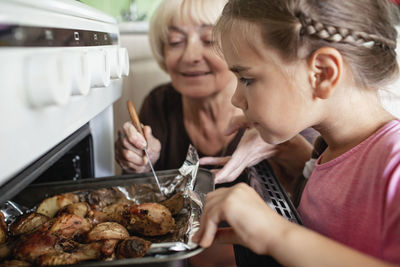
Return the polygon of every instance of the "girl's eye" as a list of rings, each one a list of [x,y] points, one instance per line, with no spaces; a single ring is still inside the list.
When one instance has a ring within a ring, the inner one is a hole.
[[[239,77],[239,82],[245,85],[246,86],[248,86],[252,84],[253,83],[253,79],[249,79],[241,77],[240,79]]]
[[[203,40],[204,44],[208,45],[212,45],[213,43],[213,41],[211,40],[204,40],[204,42]]]

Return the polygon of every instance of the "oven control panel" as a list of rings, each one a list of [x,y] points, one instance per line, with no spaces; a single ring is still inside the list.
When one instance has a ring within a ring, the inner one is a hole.
[[[85,124],[98,121],[99,126],[95,126],[99,131],[100,137],[107,132],[112,135],[112,104],[122,95],[122,77],[129,75],[129,59],[126,48],[120,47],[118,26],[114,18],[74,0],[1,0],[0,5],[0,119],[1,126],[0,135],[0,185],[14,176],[46,153]],[[111,154],[113,150],[113,136],[107,136],[97,142],[109,148],[105,154]],[[107,159],[107,164],[113,166],[113,160]]]

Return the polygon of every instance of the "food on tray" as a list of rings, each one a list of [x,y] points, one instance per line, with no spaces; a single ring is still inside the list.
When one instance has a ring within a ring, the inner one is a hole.
[[[183,209],[184,205],[184,201],[185,201],[182,193],[178,192],[168,199],[161,202],[159,203],[167,207],[170,211],[172,215],[176,215],[177,214]]]
[[[0,211],[0,260],[3,261],[0,266],[25,266],[36,265],[41,266],[73,264],[89,260],[103,260],[144,257],[153,242],[145,239],[169,234],[174,232],[175,222],[173,215],[179,214],[184,206],[184,196],[180,193],[161,203],[151,202],[139,204],[126,198],[120,191],[113,188],[100,189],[81,192],[68,193],[50,197],[42,201],[35,210],[17,217],[7,228],[3,215]]]
[[[68,194],[59,195],[48,198],[42,201],[38,207],[36,212],[45,215],[49,217],[54,217],[59,210],[65,206],[79,201],[79,197],[74,194],[66,193]]]
[[[145,236],[154,236],[165,235],[171,231],[175,223],[174,219],[171,214],[170,210],[161,204],[157,203],[143,203],[145,204],[136,205],[129,207],[126,213],[125,213],[128,219],[127,222],[127,228],[133,232],[135,232]]]
[[[94,241],[106,240],[111,239],[120,240],[125,239],[129,237],[129,234],[126,228],[119,224],[114,222],[105,222],[97,225],[93,227],[87,235],[87,239],[89,242]]]
[[[34,212],[30,213],[28,213],[23,215],[19,217],[11,224],[9,228],[10,232],[13,236],[15,236],[27,233],[32,231],[40,226],[44,223],[48,221],[50,218],[42,214]]]
[[[7,226],[5,222],[5,219],[3,213],[0,212],[0,244],[2,244],[6,241],[7,233]]]
[[[32,265],[28,262],[17,260],[10,260],[8,261],[4,261],[4,262],[0,264],[1,267],[28,267]]]
[[[138,237],[132,236],[119,242],[116,249],[116,256],[118,259],[127,258],[132,258],[143,257],[151,246],[151,242],[144,239]]]

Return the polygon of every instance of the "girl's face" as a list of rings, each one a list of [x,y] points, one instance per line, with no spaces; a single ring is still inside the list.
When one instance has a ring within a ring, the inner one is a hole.
[[[229,70],[226,63],[215,51],[212,45],[212,25],[198,25],[189,21],[184,22],[175,22],[169,27],[168,40],[164,47],[165,63],[173,85],[183,96],[194,98],[203,98],[208,97],[226,88],[230,83],[235,84],[235,77]]]
[[[244,34],[227,33],[222,36],[222,49],[229,67],[237,77],[238,83],[232,102],[235,106],[242,109],[249,122],[258,130],[265,141],[272,144],[280,143],[289,139],[302,130],[312,125],[313,115],[312,111],[313,107],[312,92],[307,77],[307,65],[305,60],[292,63],[287,63],[271,48],[266,47],[261,38],[261,31],[255,27],[255,31],[242,31]]]

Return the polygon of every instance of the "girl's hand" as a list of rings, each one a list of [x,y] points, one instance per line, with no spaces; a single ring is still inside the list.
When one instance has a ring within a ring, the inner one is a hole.
[[[199,244],[203,247],[208,247],[212,244],[214,240],[219,243],[233,243],[242,245],[247,247],[256,253],[261,254],[268,254],[272,243],[282,234],[281,230],[288,222],[272,210],[252,188],[243,183],[240,183],[230,188],[221,188],[207,194],[205,206],[201,217],[200,228],[193,238],[193,241]],[[231,229],[218,229],[218,224],[223,221],[227,222],[231,227]]]
[[[144,147],[145,149],[147,145],[147,151],[151,160],[153,164],[157,161],[160,155],[161,148],[161,144],[159,140],[152,135],[151,126],[144,126],[143,130],[145,137],[140,134],[130,122],[126,122],[123,126],[121,131],[118,132],[119,136],[118,140],[115,143],[115,156],[116,160],[121,167],[123,169],[128,172],[136,172],[140,173],[150,171],[150,168],[148,164],[148,160],[144,152]]]
[[[215,172],[215,183],[219,183],[232,182],[242,173],[245,168],[258,164],[262,160],[269,158],[275,155],[277,151],[276,146],[266,143],[260,136],[257,130],[253,129],[247,129],[237,147],[231,157],[204,157],[200,159],[200,165],[215,165],[224,166],[223,168]]]

